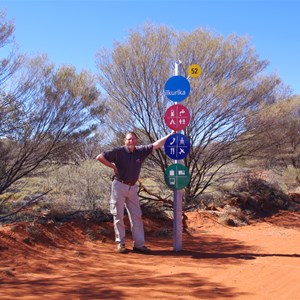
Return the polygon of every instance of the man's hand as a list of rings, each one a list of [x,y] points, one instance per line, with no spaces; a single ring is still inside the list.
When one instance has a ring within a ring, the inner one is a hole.
[[[118,174],[118,170],[116,166],[114,165],[113,169],[114,171],[114,175],[117,176]]]
[[[114,174],[117,175],[118,175],[118,170],[115,164],[110,162],[107,160],[105,158],[103,154],[104,153],[100,153],[96,158],[97,160],[106,166],[112,168],[114,170]]]
[[[166,139],[170,136],[176,132],[173,129],[172,132],[160,139],[153,143],[153,149],[157,149],[161,148],[164,144]]]

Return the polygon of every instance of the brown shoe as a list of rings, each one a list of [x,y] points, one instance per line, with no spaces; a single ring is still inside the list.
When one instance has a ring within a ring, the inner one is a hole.
[[[127,253],[127,248],[126,250],[125,244],[118,244],[117,247],[117,252],[120,253]]]
[[[133,251],[136,252],[140,253],[149,254],[151,251],[148,247],[144,246],[140,247],[133,247]]]

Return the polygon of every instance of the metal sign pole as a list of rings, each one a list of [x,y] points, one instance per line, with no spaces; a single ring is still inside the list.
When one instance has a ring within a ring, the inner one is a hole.
[[[175,103],[175,105],[170,106],[163,117],[168,127],[180,133],[176,133],[167,138],[164,145],[166,154],[176,162],[165,169],[165,181],[170,189],[174,190],[173,205],[173,214],[174,218],[173,223],[173,245],[174,251],[182,251],[182,216],[183,212],[182,205],[183,193],[182,191],[184,187],[188,186],[190,179],[190,174],[188,168],[183,164],[178,162],[186,157],[190,150],[190,141],[182,132],[187,127],[190,121],[190,113],[186,107],[177,103],[187,98],[190,92],[190,84],[186,77],[180,76],[180,68],[182,63],[179,59],[175,64],[174,76],[170,77],[165,84],[164,89],[166,97]],[[200,66],[193,64],[188,69],[189,77],[195,78],[200,76],[201,70]]]
[[[173,207],[174,218],[173,223],[173,238],[174,236],[173,245],[173,250],[176,251],[181,251],[182,249],[182,194],[181,190],[176,190],[175,192],[174,190]],[[175,63],[175,76],[179,75],[180,72],[179,69],[182,62],[180,60],[176,62]],[[177,160],[175,160],[175,163],[177,163]]]

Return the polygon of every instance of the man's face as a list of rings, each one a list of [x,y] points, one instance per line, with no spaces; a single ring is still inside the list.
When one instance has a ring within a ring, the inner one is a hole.
[[[137,144],[137,139],[135,135],[130,133],[128,134],[127,134],[124,140],[125,144],[125,145],[129,150],[130,151],[132,152],[135,148],[135,147]]]

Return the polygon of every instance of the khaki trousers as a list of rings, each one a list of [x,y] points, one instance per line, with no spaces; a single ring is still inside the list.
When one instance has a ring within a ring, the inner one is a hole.
[[[113,216],[115,235],[115,242],[125,244],[125,237],[124,212],[124,207],[127,210],[131,226],[132,238],[134,247],[140,247],[144,246],[145,241],[144,234],[144,230],[142,218],[142,214],[138,194],[138,185],[129,186],[118,181],[114,180],[112,183],[111,192],[110,207],[110,211]]]

